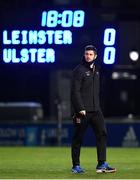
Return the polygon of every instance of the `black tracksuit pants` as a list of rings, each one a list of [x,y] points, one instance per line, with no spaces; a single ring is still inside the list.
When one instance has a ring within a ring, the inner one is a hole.
[[[73,166],[78,165],[80,165],[80,151],[84,135],[86,130],[89,124],[92,128],[95,134],[96,139],[97,153],[97,160],[100,161],[106,161],[106,141],[107,133],[105,125],[104,118],[102,114],[102,112],[98,111],[95,112],[87,112],[86,116],[82,118],[80,118],[80,121],[75,118],[73,118],[74,124],[74,134],[72,140],[72,149],[71,147],[72,162]]]

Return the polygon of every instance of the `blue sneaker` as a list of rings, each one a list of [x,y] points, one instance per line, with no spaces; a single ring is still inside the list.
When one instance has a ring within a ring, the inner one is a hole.
[[[116,168],[114,168],[110,167],[107,163],[103,163],[102,165],[97,165],[96,170],[97,173],[111,173],[116,172]]]
[[[74,173],[84,173],[86,171],[78,165],[76,166],[75,166],[70,170]]]

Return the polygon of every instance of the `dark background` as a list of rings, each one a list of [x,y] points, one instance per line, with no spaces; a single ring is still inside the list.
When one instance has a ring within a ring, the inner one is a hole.
[[[74,0],[55,0],[51,1],[43,0],[26,0],[22,1],[16,0],[0,0],[0,38],[2,43],[2,31],[6,29],[10,31],[15,29],[24,30],[24,29],[31,30],[38,30],[42,29],[40,24],[42,11],[53,9],[60,11],[67,9],[73,10],[74,9],[82,9],[86,12],[85,19],[85,26],[79,29],[73,28],[67,28],[73,32],[73,45],[48,45],[56,50],[56,62],[52,64],[39,64],[37,63],[33,64],[29,63],[25,64],[4,64],[1,53],[2,53],[0,48],[0,102],[38,102],[42,104],[44,113],[44,119],[48,120],[52,119],[55,120],[57,113],[57,105],[62,104],[63,118],[68,120],[70,117],[70,85],[71,71],[80,61],[84,51],[84,46],[88,44],[94,44],[98,50],[98,58],[97,60],[101,67],[101,72],[102,76],[101,83],[102,88],[101,95],[101,103],[104,114],[106,117],[117,116],[126,116],[129,114],[133,114],[136,116],[140,116],[140,59],[133,64],[129,57],[129,51],[134,49],[140,52],[140,38],[139,34],[140,30],[140,4],[139,0],[129,0],[125,1],[117,0],[88,0],[79,0],[75,2]],[[116,31],[116,63],[113,65],[106,65],[102,63],[103,55],[103,33],[105,28],[115,27]],[[136,75],[137,79],[133,80],[125,78],[115,80],[111,79],[113,71],[118,72],[125,72]],[[54,29],[60,29],[60,27],[55,27]],[[0,47],[3,47],[1,42]]]

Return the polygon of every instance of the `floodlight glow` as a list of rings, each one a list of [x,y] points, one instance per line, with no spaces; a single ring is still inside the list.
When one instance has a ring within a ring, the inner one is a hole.
[[[129,51],[129,56],[132,61],[137,61],[139,59],[139,55],[138,51],[131,51],[130,53]]]

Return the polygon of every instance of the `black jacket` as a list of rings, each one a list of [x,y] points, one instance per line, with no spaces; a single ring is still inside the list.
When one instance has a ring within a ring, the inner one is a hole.
[[[91,112],[100,110],[99,99],[99,71],[95,64],[95,68],[94,72],[86,62],[83,62],[77,66],[73,71],[72,81],[71,90],[71,98],[72,104],[74,111],[75,112],[77,113],[82,110],[86,110],[87,112]]]

